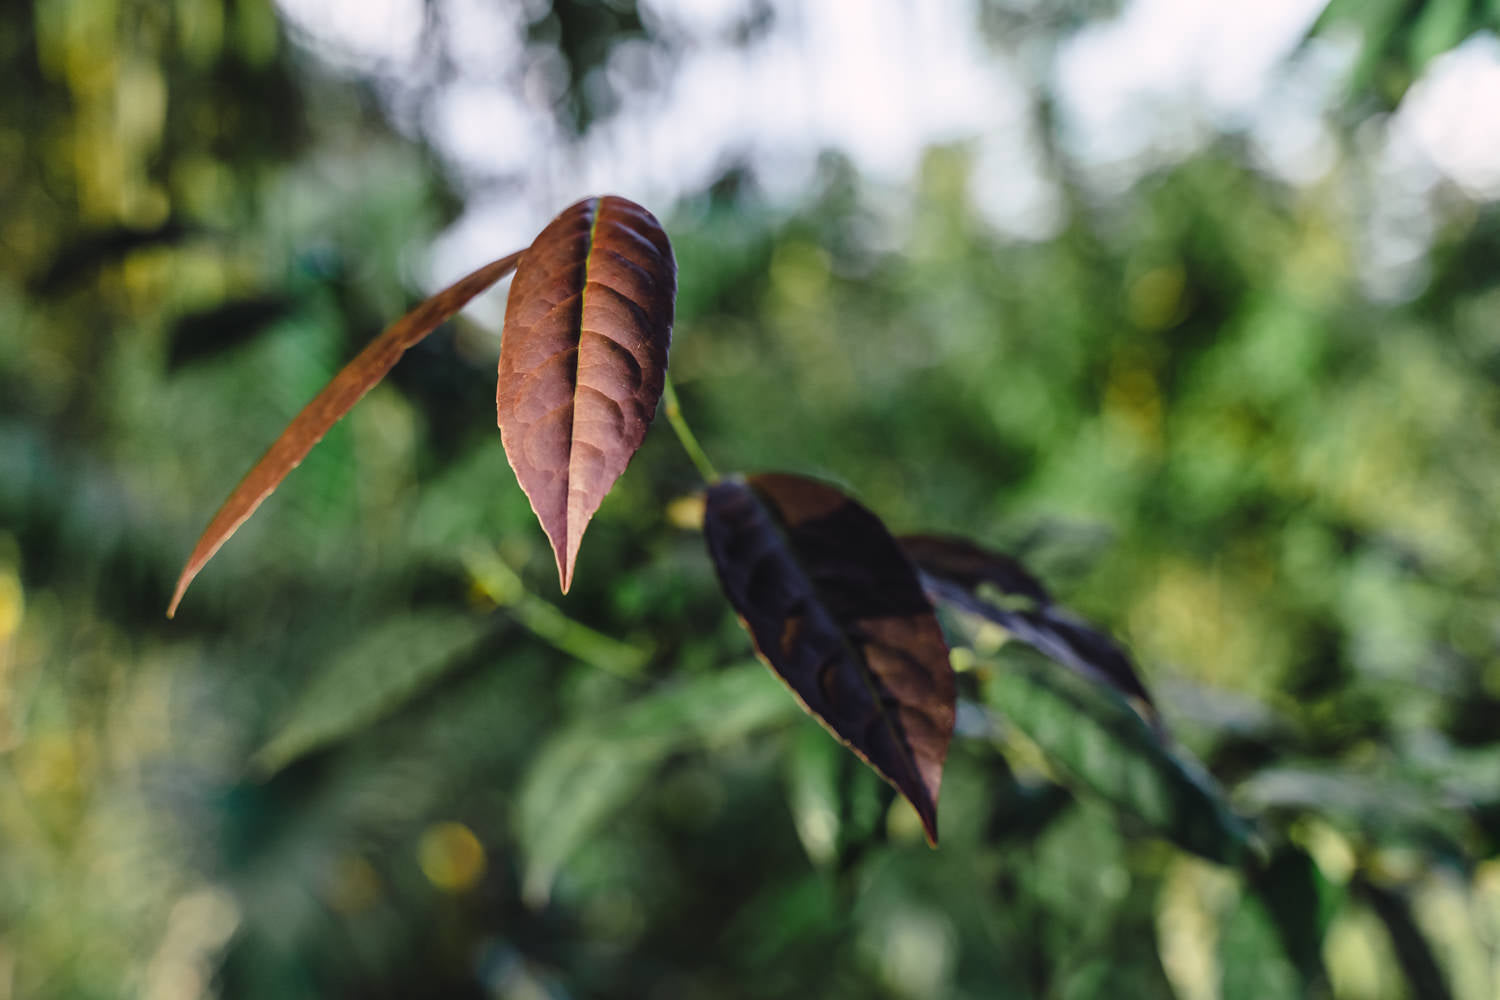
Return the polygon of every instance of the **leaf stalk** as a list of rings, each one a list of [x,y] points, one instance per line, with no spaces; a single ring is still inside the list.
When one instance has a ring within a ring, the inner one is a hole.
[[[691,461],[707,484],[711,485],[719,481],[719,475],[685,419],[671,376],[667,374],[665,378],[664,393],[665,408],[667,419]]]

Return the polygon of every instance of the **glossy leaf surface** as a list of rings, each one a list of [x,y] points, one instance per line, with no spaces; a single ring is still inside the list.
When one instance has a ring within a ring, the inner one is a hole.
[[[652,214],[626,199],[608,196],[585,199],[565,210],[540,233],[522,260],[511,288],[503,334],[496,395],[497,416],[507,457],[553,547],[563,592],[569,589],[580,541],[590,519],[643,440],[663,391],[676,295],[676,267],[668,237]]]
[[[519,251],[487,264],[427,299],[390,326],[356,356],[302,409],[233,491],[201,535],[179,577],[167,614],[172,618],[189,584],[213,555],[298,464],[337,421],[390,371],[403,354],[474,298],[510,273],[522,255]]]
[[[704,534],[724,592],[749,631],[759,652],[810,712],[912,802],[931,842],[936,844],[936,803],[955,718],[955,681],[940,628],[909,561],[876,516],[831,486],[797,476],[776,474],[722,481],[708,490]]]
[[[960,538],[916,535],[901,538],[902,547],[919,569],[923,585],[932,600],[991,621],[1056,662],[1139,701],[1154,713],[1155,703],[1128,654],[1110,636],[1054,604],[1048,591],[1013,557],[984,548]],[[996,588],[1002,597],[1021,597],[1034,604],[1028,608],[1004,606],[981,592],[986,585]]]

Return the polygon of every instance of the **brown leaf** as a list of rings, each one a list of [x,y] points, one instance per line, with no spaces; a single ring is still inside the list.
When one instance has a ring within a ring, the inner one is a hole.
[[[1019,561],[1008,555],[985,548],[959,536],[917,534],[901,536],[899,543],[910,559],[922,570],[951,581],[969,589],[977,590],[981,584],[991,584],[1007,595],[1027,596],[1040,605],[1050,604],[1052,599],[1045,588]]]
[[[958,536],[902,536],[900,545],[917,567],[923,588],[934,602],[946,604],[996,623],[1016,638],[1061,665],[1139,702],[1148,721],[1163,729],[1152,698],[1127,652],[1110,636],[1055,604],[1043,586],[1014,557],[984,548]],[[993,585],[1005,595],[1030,597],[1038,605],[1033,609],[1002,607],[978,592],[983,584]]]
[[[585,199],[565,210],[542,231],[522,260],[510,291],[499,363],[497,416],[507,457],[554,549],[563,593],[569,589],[581,537],[590,519],[643,440],[663,390],[676,294],[676,265],[668,238],[653,215],[629,200],[610,196]]]
[[[875,515],[833,487],[795,475],[774,474],[718,482],[708,490],[704,532],[722,587],[763,656],[808,711],[903,794],[914,805],[931,843],[937,843],[936,808],[943,766],[953,730],[956,706],[955,680],[939,625],[911,564]]]
[[[387,328],[347,365],[303,408],[233,491],[198,540],[181,573],[166,615],[172,618],[189,584],[214,554],[343,415],[390,371],[405,351],[426,337],[432,330],[514,269],[523,252],[518,251],[480,268],[432,296]]]

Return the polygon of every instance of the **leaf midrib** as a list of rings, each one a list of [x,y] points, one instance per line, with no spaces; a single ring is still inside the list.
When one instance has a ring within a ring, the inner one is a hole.
[[[577,339],[574,351],[572,400],[569,409],[569,440],[562,528],[564,553],[569,563],[567,584],[571,585],[573,545],[571,533],[572,505],[575,489],[573,471],[578,442],[577,431],[577,411],[580,388],[581,358],[590,274],[599,226],[603,214],[605,197],[601,197],[594,200],[592,221],[589,228],[584,256],[583,276],[579,291],[579,301]]]

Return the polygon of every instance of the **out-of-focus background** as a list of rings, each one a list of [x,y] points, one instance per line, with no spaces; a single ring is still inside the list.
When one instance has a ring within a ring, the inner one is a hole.
[[[589,998],[1494,998],[1500,991],[1500,42],[1495,0],[1281,0],[1229,5],[1177,0],[938,0],[811,4],[772,0],[16,0],[0,26],[0,998],[403,997]],[[201,575],[174,622],[162,616],[177,569],[214,508],[287,420],[357,348],[426,293],[517,247],[578,196],[626,194],[656,211],[674,240],[682,279],[671,364],[688,416],[721,469],[801,471],[843,484],[899,530],[960,531],[1021,556],[1069,606],[1128,642],[1159,701],[1185,775],[1202,765],[1252,832],[1248,851],[1221,852],[1154,805],[1153,773],[1108,766],[1127,752],[1062,689],[998,705],[980,683],[1029,666],[1015,658],[969,672],[935,852],[759,665],[717,589],[693,520],[694,471],[664,425],[657,427],[589,530],[569,596],[501,450],[492,400],[503,285],[423,343],[334,431]]]

